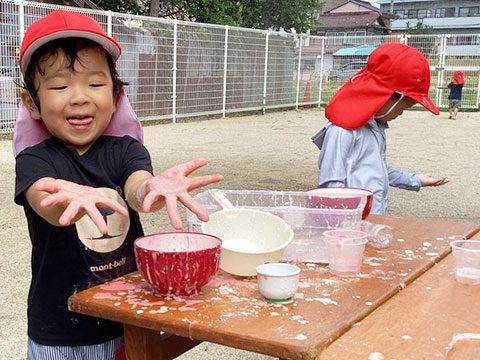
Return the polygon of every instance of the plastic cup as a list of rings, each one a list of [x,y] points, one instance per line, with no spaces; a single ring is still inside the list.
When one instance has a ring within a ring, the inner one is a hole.
[[[360,271],[365,245],[368,241],[368,234],[362,231],[347,229],[339,229],[333,230],[325,231],[323,235],[328,249],[329,270],[331,274],[343,277],[352,277],[357,275]]]
[[[480,240],[455,240],[450,243],[455,260],[455,276],[457,281],[461,283],[474,285],[476,284],[480,284]]]

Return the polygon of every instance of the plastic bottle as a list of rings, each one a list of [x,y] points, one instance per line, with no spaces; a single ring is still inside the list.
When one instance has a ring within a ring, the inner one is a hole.
[[[393,232],[391,227],[387,225],[381,224],[377,224],[369,222],[364,220],[354,221],[342,224],[342,228],[348,228],[362,231],[368,233],[368,244],[376,248],[381,249],[388,247],[392,241],[393,237]]]

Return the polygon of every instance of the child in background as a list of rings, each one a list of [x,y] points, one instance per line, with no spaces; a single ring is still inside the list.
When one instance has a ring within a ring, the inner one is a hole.
[[[115,41],[106,35],[100,25],[92,18],[76,13],[57,10],[32,24],[26,31],[20,54],[20,66],[25,82],[16,122],[13,142],[16,159],[16,177],[15,202],[24,207],[32,246],[32,277],[28,300],[28,359],[115,359],[115,351],[123,345],[123,324],[69,312],[67,308],[67,298],[79,291],[136,270],[132,241],[144,234],[138,212],[154,212],[166,206],[172,226],[180,230],[182,225],[177,205],[177,199],[204,221],[208,221],[208,215],[192,198],[188,191],[223,180],[221,175],[188,177],[192,172],[206,164],[205,159],[197,159],[173,167],[154,177],[149,152],[142,144],[143,136],[141,126],[126,96],[115,68],[121,49]]]
[[[438,186],[450,182],[446,177],[436,178],[426,174],[417,174],[398,170],[386,164],[386,143],[385,130],[388,126],[388,121],[395,119],[407,108],[419,103],[436,115],[440,113],[428,96],[430,81],[430,73],[427,60],[418,50],[403,44],[393,43],[378,46],[370,55],[366,68],[359,71],[340,88],[327,105],[324,116],[331,122],[311,138],[321,151],[318,162],[319,170],[318,187],[348,187],[368,189],[374,193],[371,214],[386,214],[388,187],[393,186],[404,189],[417,191],[423,186]]]
[[[456,120],[459,108],[461,108],[462,90],[463,90],[464,80],[463,72],[459,70],[454,72],[453,78],[452,82],[449,83],[447,87],[438,87],[439,89],[443,89],[447,90],[450,89],[450,93],[448,98],[449,100],[449,119]]]

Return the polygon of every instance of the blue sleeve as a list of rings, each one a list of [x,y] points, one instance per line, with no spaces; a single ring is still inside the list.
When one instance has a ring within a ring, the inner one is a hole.
[[[318,187],[341,187],[345,186],[347,179],[347,163],[351,150],[354,145],[355,137],[354,131],[344,129],[333,125],[327,127],[321,151],[318,162],[319,172]]]
[[[418,174],[413,173],[400,171],[388,165],[387,165],[389,184],[390,186],[395,187],[402,189],[408,190],[419,191],[421,187],[421,185]]]

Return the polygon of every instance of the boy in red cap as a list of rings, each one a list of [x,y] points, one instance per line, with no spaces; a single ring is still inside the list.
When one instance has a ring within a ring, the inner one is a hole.
[[[464,80],[463,72],[460,70],[454,71],[453,80],[445,87],[437,87],[440,89],[446,89],[444,90],[450,89],[450,93],[448,98],[449,100],[449,119],[456,120],[459,108],[461,108],[462,90],[463,90]]]
[[[387,165],[385,156],[386,150],[385,130],[388,126],[387,122],[396,118],[407,108],[419,103],[436,115],[440,113],[428,96],[430,81],[430,73],[427,60],[418,50],[403,44],[394,43],[381,45],[374,50],[369,57],[366,68],[359,71],[346,82],[332,98],[326,107],[325,114],[330,123],[311,138],[321,151],[318,162],[320,173],[317,187],[348,187],[368,189],[374,193],[371,214],[385,214],[387,205],[387,195],[389,186],[418,191],[421,186],[437,186],[450,182],[446,177],[435,178],[427,174],[418,174],[399,171]]]
[[[20,54],[20,66],[25,82],[16,122],[13,142],[16,159],[16,177],[15,202],[24,207],[32,245],[32,277],[28,300],[28,359],[115,359],[114,353],[122,344],[123,324],[68,312],[66,299],[74,293],[133,271],[136,267],[133,251],[133,241],[144,234],[138,212],[154,212],[166,206],[172,226],[181,230],[181,221],[177,206],[177,200],[196,213],[200,220],[207,221],[209,216],[189,194],[190,190],[223,180],[221,175],[188,177],[192,172],[206,164],[205,159],[197,159],[173,167],[154,177],[149,153],[144,146],[141,126],[128,101],[115,67],[122,48],[108,36],[94,19],[77,13],[57,10],[32,24],[26,31]]]

